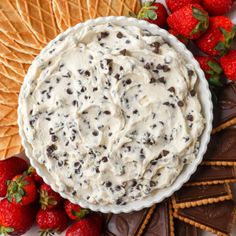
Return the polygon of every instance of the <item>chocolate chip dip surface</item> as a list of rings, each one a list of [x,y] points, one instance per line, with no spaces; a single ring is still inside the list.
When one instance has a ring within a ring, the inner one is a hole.
[[[197,76],[193,66],[186,63],[178,52],[164,41],[160,36],[152,34],[135,26],[122,27],[117,25],[105,24],[91,27],[85,26],[78,30],[73,30],[65,37],[60,38],[47,50],[39,56],[30,71],[30,83],[22,92],[22,99],[23,129],[29,143],[33,150],[33,158],[45,166],[60,190],[68,193],[75,198],[84,200],[94,204],[106,205],[110,204],[121,205],[154,194],[157,190],[170,186],[183,169],[184,165],[190,163],[196,156],[198,149],[198,141],[204,127],[204,119],[201,112],[201,106],[195,88]]]

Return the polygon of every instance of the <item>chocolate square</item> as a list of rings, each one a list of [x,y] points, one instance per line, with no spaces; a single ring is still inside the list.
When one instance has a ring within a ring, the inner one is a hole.
[[[191,225],[177,219],[174,220],[174,224],[175,232],[174,230],[175,236],[200,236],[200,230],[197,228]]]

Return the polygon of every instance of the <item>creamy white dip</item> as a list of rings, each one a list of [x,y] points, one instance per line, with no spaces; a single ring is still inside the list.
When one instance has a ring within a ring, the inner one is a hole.
[[[122,27],[110,24],[85,27],[79,30],[70,32],[67,36],[56,41],[53,46],[38,57],[37,62],[32,70],[30,86],[23,91],[22,110],[23,129],[33,150],[33,158],[44,165],[60,189],[70,194],[75,198],[83,199],[91,203],[103,205],[112,204],[119,205],[149,196],[157,190],[167,187],[173,183],[182,170],[185,164],[189,163],[195,158],[198,151],[198,141],[204,127],[204,119],[202,115],[200,102],[194,87],[197,80],[197,76],[192,65],[188,65],[177,51],[169,45],[158,35],[153,35],[134,26]]]

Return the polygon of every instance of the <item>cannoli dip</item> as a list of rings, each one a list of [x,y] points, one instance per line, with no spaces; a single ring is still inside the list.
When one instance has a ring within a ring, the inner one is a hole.
[[[197,157],[199,143],[199,138],[204,128],[204,119],[195,86],[198,78],[193,65],[187,63],[176,50],[158,35],[152,35],[149,31],[143,30],[135,26],[120,26],[113,24],[103,24],[94,26],[84,26],[78,30],[72,29],[66,36],[58,38],[50,47],[43,51],[30,68],[27,86],[21,91],[22,95],[20,100],[22,107],[20,114],[23,124],[23,129],[28,143],[32,148],[32,158],[45,167],[59,189],[74,198],[101,205],[123,205],[154,194],[159,190],[171,186],[183,169],[187,165]]]

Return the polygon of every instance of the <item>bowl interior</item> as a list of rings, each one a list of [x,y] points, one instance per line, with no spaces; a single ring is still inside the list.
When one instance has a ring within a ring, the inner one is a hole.
[[[105,213],[110,212],[116,213],[125,212],[129,212],[147,207],[149,207],[155,203],[158,203],[170,196],[177,190],[180,189],[183,184],[188,181],[190,177],[195,171],[197,167],[201,162],[209,141],[212,127],[212,107],[211,96],[209,88],[203,72],[200,68],[198,63],[194,58],[191,52],[186,49],[186,47],[173,36],[166,31],[156,26],[145,21],[134,19],[136,18],[118,17],[111,16],[113,17],[104,17],[86,21],[71,28],[61,34],[48,44],[45,49],[44,48],[37,58],[45,52],[43,51],[50,49],[50,45],[52,45],[54,41],[63,36],[65,36],[72,31],[79,30],[82,25],[94,25],[106,23],[114,23],[118,25],[133,25],[148,30],[153,34],[157,34],[163,37],[163,39],[171,45],[177,51],[181,53],[186,62],[194,66],[199,78],[196,87],[202,107],[202,112],[206,122],[204,131],[200,138],[200,148],[196,159],[191,164],[187,165],[175,181],[171,186],[160,190],[146,198],[129,203],[124,206],[120,206],[108,205],[104,206],[94,205],[79,199],[74,199],[65,193],[62,193],[58,186],[54,182],[51,176],[43,165],[42,165],[32,156],[32,149],[28,142],[23,130],[23,123],[21,113],[21,103],[20,101],[18,110],[19,116],[18,120],[20,133],[25,151],[27,156],[30,158],[31,164],[43,178],[46,183],[50,185],[54,190],[58,192],[64,197],[75,203],[79,204],[83,207],[96,211],[100,211]],[[22,90],[29,86],[30,68],[23,83]],[[20,94],[20,100],[22,99]]]

